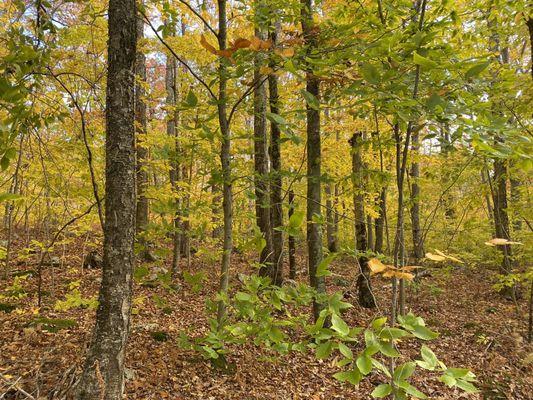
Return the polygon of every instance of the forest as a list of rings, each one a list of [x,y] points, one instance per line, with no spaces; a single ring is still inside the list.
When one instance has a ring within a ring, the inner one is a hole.
[[[533,400],[533,180],[533,5],[523,0],[2,0],[0,12],[0,400],[113,400],[126,399],[217,400],[466,399]]]

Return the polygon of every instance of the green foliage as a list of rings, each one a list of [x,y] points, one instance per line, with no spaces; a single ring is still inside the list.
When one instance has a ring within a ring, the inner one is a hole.
[[[29,325],[33,327],[39,326],[43,329],[49,332],[56,333],[61,330],[72,328],[78,325],[77,324],[76,320],[68,319],[49,318],[43,317],[38,317],[32,321]]]
[[[214,317],[210,321],[210,330],[205,336],[190,338],[183,331],[180,335],[179,346],[197,351],[220,368],[226,368],[226,357],[232,346],[251,342],[283,356],[289,352],[313,350],[317,359],[327,359],[337,352],[339,356],[337,364],[340,371],[333,375],[337,380],[356,385],[374,370],[391,381],[377,386],[372,393],[372,397],[381,398],[393,393],[398,399],[413,396],[422,399],[428,397],[409,383],[418,368],[440,373],[440,380],[452,387],[457,387],[468,392],[476,390],[472,383],[476,377],[468,370],[447,368],[424,343],[420,349],[421,360],[406,361],[391,370],[386,366],[387,360],[400,358],[398,344],[404,340],[427,341],[434,339],[439,335],[425,326],[423,319],[412,314],[399,317],[397,326],[388,326],[386,317],[377,318],[365,329],[358,327],[350,327],[342,317],[342,312],[352,306],[342,300],[342,293],[318,296],[314,290],[305,285],[276,287],[271,285],[269,279],[253,275],[242,278],[242,287],[231,297],[218,296],[215,301],[225,301],[228,311],[227,319],[219,326]],[[295,313],[295,308],[308,306],[313,300],[327,304],[315,323],[309,323],[307,315]],[[358,343],[364,343],[364,348],[355,355],[353,346]],[[291,338],[302,337],[302,333],[306,334],[304,340],[293,342]]]
[[[89,298],[85,298],[83,297],[79,288],[80,284],[80,280],[69,283],[69,292],[65,295],[65,299],[56,301],[54,306],[54,310],[59,311],[67,311],[74,308],[83,308],[96,309],[98,305],[98,301],[96,296]]]

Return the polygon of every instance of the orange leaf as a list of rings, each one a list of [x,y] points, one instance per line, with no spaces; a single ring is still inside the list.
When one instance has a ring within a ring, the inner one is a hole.
[[[232,48],[235,49],[242,49],[250,47],[251,43],[251,41],[247,39],[243,38],[237,38],[232,44]]]
[[[201,36],[200,43],[206,50],[215,55],[218,55],[218,50],[208,42],[203,34]]]

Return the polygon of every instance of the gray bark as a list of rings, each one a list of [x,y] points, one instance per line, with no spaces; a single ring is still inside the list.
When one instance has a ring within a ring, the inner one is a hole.
[[[313,108],[308,103],[306,107],[307,127],[307,228],[308,264],[310,283],[320,295],[325,293],[325,280],[323,276],[316,276],[317,269],[323,258],[322,243],[322,226],[313,220],[321,217],[321,149],[320,126],[320,110]],[[312,0],[301,0],[301,10],[302,28],[308,56],[309,58],[317,46],[316,30],[314,30]],[[312,68],[308,66],[306,72],[306,91],[312,95],[320,101],[320,82],[318,77],[313,74]],[[319,301],[315,301],[313,305],[313,314],[316,321],[324,305]]]
[[[134,83],[137,31],[136,27],[137,9],[135,0],[110,0],[108,13],[109,17],[108,65],[106,107],[106,184],[103,269],[95,327],[82,374],[77,389],[76,398],[91,400],[97,399],[116,400],[122,397],[124,386],[124,355],[129,332],[134,260],[135,220],[136,212],[134,98]]]
[[[368,242],[366,220],[364,206],[364,164],[362,158],[361,149],[363,138],[363,132],[356,132],[350,140],[352,155],[352,172],[353,194],[354,216],[355,222],[354,226],[355,230],[355,247],[358,252],[366,252],[368,249],[369,240]],[[370,270],[368,266],[368,257],[359,254],[358,258],[359,272],[357,279],[358,301],[361,306],[367,308],[372,308],[376,306],[371,285]]]

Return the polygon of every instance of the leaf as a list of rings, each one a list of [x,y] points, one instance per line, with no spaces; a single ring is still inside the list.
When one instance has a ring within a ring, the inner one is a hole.
[[[312,94],[307,91],[302,89],[300,92],[306,101],[307,105],[311,108],[317,110],[321,109],[320,108],[320,103],[318,99]]]
[[[421,350],[421,355],[423,359],[427,364],[427,365],[431,367],[427,369],[432,369],[436,367],[438,363],[438,359],[434,353],[430,348],[425,345],[422,345]]]
[[[394,381],[398,383],[405,380],[411,376],[414,372],[417,365],[413,362],[407,362],[403,364],[398,366],[394,371],[393,376]]]
[[[508,245],[523,245],[523,243],[519,242],[514,242],[507,239],[501,238],[494,238],[490,240],[484,243],[489,246]]]
[[[446,258],[459,263],[463,263],[463,261],[459,259],[449,255],[445,254],[437,249],[435,249],[435,252],[439,255]]]
[[[318,266],[316,271],[315,274],[316,277],[329,276],[331,275],[331,273],[328,269],[329,266],[333,260],[337,257],[337,253],[332,253],[322,260]]]
[[[194,92],[191,90],[190,89],[185,99],[186,104],[191,107],[195,107],[198,103],[198,99]]]
[[[415,51],[413,54],[413,62],[418,65],[427,69],[431,69],[436,67],[438,64],[435,62],[427,58],[420,55]]]
[[[203,34],[201,36],[200,43],[206,50],[212,54],[217,55],[219,55],[218,50],[208,42]]]
[[[23,197],[18,194],[12,193],[6,193],[8,192],[0,194],[0,202],[18,200],[22,198]]]
[[[468,393],[475,393],[480,391],[471,383],[460,379],[461,380],[457,380],[456,385],[458,387],[464,391]]]
[[[389,384],[381,384],[378,386],[372,391],[371,396],[375,398],[381,398],[385,397],[391,393],[392,391],[392,386]]]
[[[366,355],[362,355],[357,358],[356,363],[357,366],[360,371],[363,375],[366,375],[370,373],[372,369],[372,358]]]
[[[331,353],[333,346],[332,348],[332,343],[331,341],[328,341],[321,343],[316,347],[315,352],[317,359],[324,359],[328,357]]]
[[[429,259],[429,260],[436,261],[445,261],[446,259],[446,257],[445,257],[431,253],[430,254],[429,252],[425,254],[425,257]]]
[[[375,84],[379,84],[380,80],[380,76],[379,72],[376,67],[371,64],[367,63],[364,63],[361,67],[361,73],[364,79],[370,83]]]
[[[434,339],[438,337],[438,333],[432,331],[426,327],[418,324],[412,332],[414,336],[420,339],[425,340],[430,340]]]
[[[234,49],[242,49],[250,47],[251,43],[251,41],[247,39],[243,38],[238,38],[232,43],[231,47]]]
[[[346,381],[354,385],[354,386],[358,385],[362,378],[360,372],[356,369],[349,371],[344,371],[336,373],[332,376],[336,379],[341,382],[346,382]]]
[[[368,266],[370,269],[372,274],[376,274],[385,271],[387,268],[387,266],[383,264],[380,260],[376,258],[373,258],[368,261]]]
[[[485,62],[478,63],[469,68],[465,74],[465,79],[469,79],[478,75],[483,71],[490,65],[490,61],[483,61]]]
[[[279,49],[279,48],[275,50],[275,52],[276,54],[285,58],[289,58],[294,56],[295,52],[295,49],[292,47],[286,47],[288,48]]]
[[[348,359],[353,359],[353,353],[351,349],[343,343],[342,342],[338,344],[338,348],[340,352],[340,353]]]
[[[346,323],[340,316],[336,314],[332,314],[331,318],[332,328],[334,330],[340,334],[344,336],[348,335],[350,331],[349,327]]]

